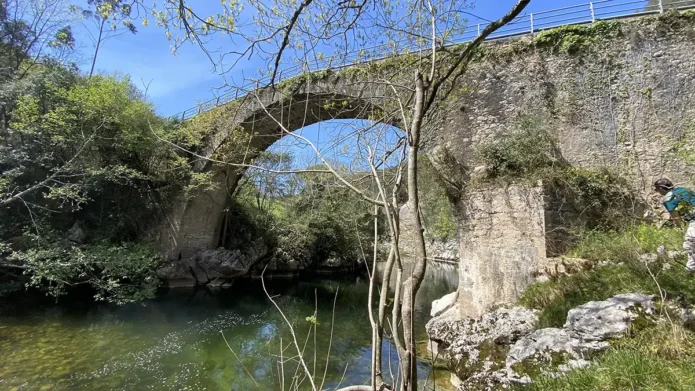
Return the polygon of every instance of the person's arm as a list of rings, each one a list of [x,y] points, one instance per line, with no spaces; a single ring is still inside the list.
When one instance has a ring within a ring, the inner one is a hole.
[[[674,211],[669,211],[669,217],[670,215],[669,221],[673,223],[676,226],[680,226],[682,225],[684,221],[681,216],[679,212],[676,210],[672,210]]]
[[[679,202],[678,198],[676,196],[673,192],[668,192],[664,197],[663,201],[663,205],[669,213],[669,222],[673,223],[677,226],[682,221],[681,217],[677,209]]]

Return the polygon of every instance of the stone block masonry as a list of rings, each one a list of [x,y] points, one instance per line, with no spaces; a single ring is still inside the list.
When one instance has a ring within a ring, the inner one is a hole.
[[[423,136],[431,147],[444,146],[462,166],[478,167],[477,151],[480,146],[516,129],[525,118],[533,117],[555,138],[563,162],[582,168],[609,167],[627,179],[636,192],[647,193],[654,179],[666,175],[676,182],[687,183],[694,173],[678,156],[677,145],[695,138],[695,15],[691,12],[561,29],[535,37],[487,43],[464,77],[457,80],[446,99],[438,103]],[[540,186],[512,186],[462,195],[465,200],[456,205],[459,231],[460,282],[458,299],[464,315],[478,316],[488,308],[516,300],[533,280],[540,260],[563,250],[556,245],[562,232],[546,203],[543,190]],[[267,91],[260,97],[267,107],[278,107],[277,118],[289,118],[288,129],[295,130],[306,124],[301,120],[308,107],[313,122],[334,118],[364,118],[387,101],[389,91],[369,82],[370,67],[353,67],[309,82],[310,78],[303,78],[287,97],[275,91]],[[213,177],[220,183],[216,190],[202,190],[175,209],[160,230],[166,237],[161,246],[173,262],[182,262],[204,250],[215,248],[226,195],[236,184],[236,177],[225,176],[222,168],[209,165],[204,170],[219,172]],[[253,130],[256,149],[262,151],[282,136],[272,120],[255,121],[265,115],[255,100],[246,100],[226,115],[222,108],[216,109],[225,123],[215,123],[214,131],[206,140],[205,156],[212,156],[229,138],[232,129]],[[383,66],[400,65],[399,58],[383,62]],[[344,101],[349,110],[338,110]]]
[[[647,196],[655,179],[665,176],[679,183],[691,183],[694,174],[692,166],[686,165],[678,154],[678,144],[692,143],[695,131],[695,12],[614,22],[606,29],[614,32],[604,35],[590,31],[584,35],[570,32],[558,33],[558,44],[542,47],[536,37],[489,44],[480,59],[473,63],[464,80],[459,81],[463,92],[452,99],[433,139],[452,153],[458,161],[469,167],[479,167],[477,152],[479,147],[516,130],[524,119],[532,118],[556,139],[562,161],[579,168],[608,168],[627,180],[635,194]],[[541,262],[564,251],[567,223],[573,216],[558,209],[539,186],[528,188],[512,186],[462,195],[459,208],[460,265],[459,302],[462,316],[478,316],[495,306],[514,302],[533,281]],[[579,39],[581,46],[575,53],[564,50],[559,42],[566,39]]]
[[[526,286],[534,282],[534,275],[542,261],[546,256],[546,238],[545,203],[542,184],[534,186],[518,186],[514,185],[502,188],[497,187],[469,194],[460,204],[459,252],[460,256],[459,277],[459,306],[462,317],[476,317],[495,306],[512,302],[522,295]]]
[[[562,157],[571,165],[584,168],[611,167],[629,179],[638,190],[647,191],[656,177],[669,176],[676,182],[689,180],[693,173],[679,158],[676,149],[679,142],[692,139],[695,131],[695,12],[604,23],[602,28],[587,27],[583,30],[561,29],[545,33],[550,44],[541,45],[541,36],[488,44],[479,60],[471,64],[465,79],[460,81],[462,93],[457,95],[447,109],[436,135],[437,144],[446,146],[460,160],[475,168],[477,147],[516,129],[523,119],[533,117],[551,135],[555,137]],[[562,46],[567,42],[576,42],[574,51],[569,52]]]

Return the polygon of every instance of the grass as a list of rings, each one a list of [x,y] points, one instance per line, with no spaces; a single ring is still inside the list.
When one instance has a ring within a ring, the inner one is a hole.
[[[644,331],[634,338],[621,340],[589,367],[569,372],[566,376],[553,378],[547,376],[537,377],[532,385],[518,389],[530,391],[538,390],[549,391],[576,391],[595,390],[608,391],[637,390],[664,391],[669,390],[678,391],[695,390],[695,352],[694,348],[695,334],[676,326],[672,327],[669,323],[663,323]]]
[[[571,256],[600,261],[632,262],[641,254],[655,252],[659,246],[664,246],[666,250],[682,250],[684,232],[678,227],[661,228],[648,224],[637,224],[629,227],[622,231],[592,231],[582,235],[580,241],[569,251]]]
[[[682,242],[682,232],[676,228],[662,229],[643,224],[631,227],[621,232],[590,232],[570,251],[571,255],[595,261],[611,261],[607,266],[599,267],[555,280],[534,284],[528,287],[519,304],[539,310],[540,327],[560,327],[564,324],[568,310],[590,301],[603,300],[621,293],[637,292],[659,294],[658,288],[654,281],[653,274],[662,289],[666,290],[670,298],[682,293],[690,302],[695,302],[695,278],[689,276],[682,265],[673,262],[669,270],[662,270],[664,260],[659,260],[648,268],[638,260],[641,253],[655,251],[660,245],[664,245],[667,251],[679,249]],[[684,256],[679,262],[685,262]]]
[[[520,300],[520,304],[540,310],[540,327],[560,327],[564,324],[568,310],[591,300],[603,300],[620,293],[639,292],[658,294],[657,281],[660,287],[668,292],[668,299],[674,299],[677,294],[682,294],[691,303],[695,303],[695,278],[688,275],[684,266],[674,263],[666,270],[662,270],[666,259],[662,257],[648,267],[638,260],[641,253],[652,252],[662,245],[668,250],[680,250],[683,232],[676,228],[658,228],[649,224],[633,225],[622,231],[592,232],[583,235],[569,255],[581,257],[595,261],[608,261],[608,265],[555,280],[531,285]],[[589,367],[572,371],[561,377],[539,376],[534,378],[534,383],[518,390],[569,391],[597,390],[604,391],[641,390],[648,391],[680,391],[695,390],[695,334],[681,323],[679,316],[673,314],[668,318],[662,314],[657,323],[642,329],[632,329],[631,337],[613,341],[610,349],[595,360]]]

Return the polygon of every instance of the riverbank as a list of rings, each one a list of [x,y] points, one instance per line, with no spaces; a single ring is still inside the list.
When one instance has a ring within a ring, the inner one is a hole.
[[[569,391],[592,390],[615,391],[628,389],[651,390],[695,390],[692,368],[695,364],[695,281],[684,269],[685,254],[681,251],[682,233],[680,229],[640,224],[626,227],[619,231],[594,231],[582,237],[567,255],[582,257],[584,267],[567,275],[556,276],[529,286],[522,299],[503,308],[488,312],[477,319],[462,319],[454,308],[429,322],[428,329],[441,357],[445,358],[448,366],[456,375],[462,390],[472,387],[488,390],[515,388],[520,390]]]

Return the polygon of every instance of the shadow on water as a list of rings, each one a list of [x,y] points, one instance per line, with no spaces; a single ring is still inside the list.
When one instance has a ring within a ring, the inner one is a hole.
[[[58,305],[48,298],[26,294],[0,304],[0,390],[237,390],[290,390],[294,382],[301,382],[299,389],[310,389],[309,383],[298,369],[298,362],[290,331],[279,313],[267,299],[258,280],[239,280],[229,289],[214,291],[206,289],[174,289],[164,292],[155,299],[135,304],[120,306],[92,302],[88,296],[73,295],[62,299]],[[324,388],[333,389],[339,385],[368,383],[370,360],[370,329],[366,307],[368,284],[366,278],[345,279],[267,280],[268,289],[292,323],[309,368],[320,380],[326,371]],[[419,338],[424,338],[424,323],[428,320],[431,301],[456,289],[457,270],[450,266],[435,266],[429,268],[416,308]],[[384,342],[385,363],[389,356],[395,368],[396,353],[388,340]],[[419,363],[420,379],[426,379],[431,369],[426,363]],[[316,307],[318,324],[315,335],[310,332]],[[239,359],[226,347],[222,332]],[[335,321],[331,323],[337,291]],[[329,344],[331,357],[327,360]]]

